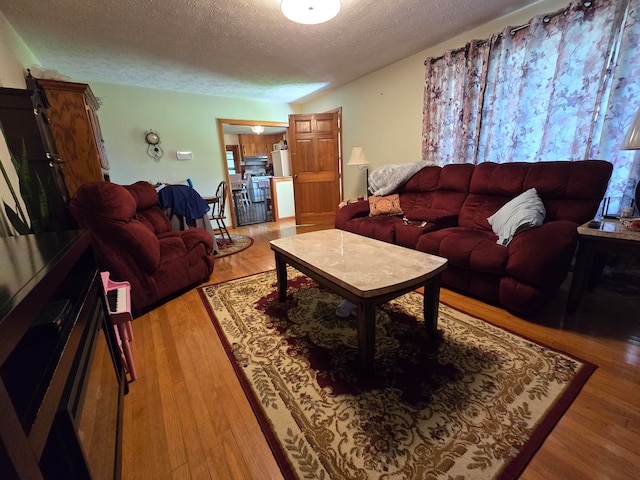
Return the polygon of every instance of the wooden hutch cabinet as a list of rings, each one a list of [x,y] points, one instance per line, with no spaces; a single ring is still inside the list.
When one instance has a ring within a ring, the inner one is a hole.
[[[51,127],[60,158],[65,164],[64,168],[65,180],[71,198],[80,186],[86,183],[108,179],[109,166],[97,114],[99,105],[88,84],[76,83],[45,79],[36,79],[37,84],[44,92],[49,104],[48,114],[51,121]]]

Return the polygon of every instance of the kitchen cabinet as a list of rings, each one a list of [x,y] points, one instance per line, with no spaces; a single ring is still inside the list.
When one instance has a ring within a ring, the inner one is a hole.
[[[81,83],[76,83],[45,79],[36,79],[36,84],[43,90],[49,105],[48,111],[52,130],[60,158],[64,163],[65,180],[70,196],[74,195],[80,186],[86,183],[108,179],[109,166],[97,114],[99,105],[89,85]]]
[[[243,157],[248,156],[252,157],[255,156],[268,156],[273,149],[273,145],[281,140],[282,140],[282,135],[262,135],[240,134],[238,136],[242,154]]]

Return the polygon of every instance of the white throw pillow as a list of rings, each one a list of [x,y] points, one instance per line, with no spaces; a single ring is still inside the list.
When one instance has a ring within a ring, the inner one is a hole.
[[[507,246],[517,232],[540,225],[543,223],[546,212],[545,208],[535,188],[531,188],[510,201],[503,206],[493,215],[487,219],[494,232],[499,237],[497,243]]]

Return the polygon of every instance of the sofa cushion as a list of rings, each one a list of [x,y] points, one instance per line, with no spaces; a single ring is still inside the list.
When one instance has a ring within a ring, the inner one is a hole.
[[[545,208],[535,188],[531,188],[505,204],[494,214],[487,219],[493,230],[498,237],[497,243],[507,246],[516,234],[525,230],[542,224],[546,213]]]
[[[404,212],[420,209],[429,208],[458,212],[464,201],[469,190],[469,182],[475,166],[471,164],[450,164],[443,167],[430,166],[422,169],[403,186],[399,190],[401,204]]]
[[[501,208],[507,202],[522,193],[522,184],[531,164],[521,163],[498,164],[496,163],[484,162],[476,166],[470,181],[469,194],[465,200],[459,213],[459,226],[475,230],[482,230],[493,231],[487,219]]]
[[[568,220],[578,224],[584,223],[595,215],[599,204],[606,191],[607,184],[606,180],[611,176],[612,163],[599,160],[575,161],[563,161],[541,162],[533,163],[519,162],[502,164],[486,162],[477,165],[471,179],[469,194],[461,208],[459,216],[459,226],[477,229],[491,229],[487,219],[512,198],[531,188],[535,188],[546,209],[545,222],[560,220]]]
[[[137,219],[155,234],[158,235],[172,231],[171,223],[164,211],[157,206],[142,210],[138,210],[137,215]]]
[[[442,170],[442,167],[436,166],[427,166],[422,169],[407,181],[404,185],[400,187],[398,191],[402,193],[420,193],[431,192],[437,190]]]
[[[137,202],[137,219],[153,232],[158,235],[172,230],[170,220],[158,204],[158,195],[155,187],[148,182],[144,181],[139,181],[133,184],[125,186],[125,187]]]
[[[517,235],[509,245],[508,249],[509,255],[508,265],[506,270],[507,274],[523,282],[542,289],[559,287],[566,277],[575,249],[578,237],[576,226],[572,221],[556,221],[547,223],[538,228],[529,231],[525,234]]]
[[[593,218],[597,211],[599,205],[606,192],[607,184],[603,179],[609,179],[613,168],[610,162],[599,160],[589,160],[585,161],[563,161],[532,163],[522,185],[522,191],[535,187],[546,208],[546,222],[560,220],[567,220],[580,225]]]
[[[425,221],[438,224],[442,226],[455,226],[457,219],[457,213],[448,210],[429,208],[423,208],[421,209],[417,209],[405,212],[404,216],[411,221]]]
[[[403,222],[399,221],[394,224],[394,235],[396,244],[405,247],[415,249],[418,241],[422,235],[428,232],[436,230],[440,228],[437,224],[429,222],[425,224],[416,222]]]
[[[457,225],[457,214],[450,211],[435,209],[420,209],[405,213],[401,222],[394,223],[394,228],[395,242],[399,245],[411,248],[415,248],[420,236],[425,233],[443,228],[452,227]]]
[[[156,189],[149,182],[143,181],[138,181],[133,184],[124,186],[136,200],[138,210],[143,210],[158,205],[158,195]]]
[[[398,216],[380,216],[370,217],[368,216],[355,218],[349,221],[346,229],[347,231],[390,243],[395,243],[395,226],[402,223],[402,217]]]
[[[159,238],[160,252],[161,263],[172,263],[181,258],[185,257],[188,251],[184,242],[180,235],[174,235],[180,232],[174,232],[174,234],[168,235],[166,234]]]
[[[90,224],[101,219],[107,219],[111,221],[118,221],[127,222],[134,218],[136,213],[136,201],[126,188],[120,185],[108,182],[92,182],[85,188],[76,192],[75,201],[76,207],[72,209],[72,213],[81,225]]]
[[[458,227],[453,227],[429,232],[421,236],[416,245],[416,249],[422,251],[447,258],[450,265],[480,273],[485,273],[495,275],[503,275],[506,270],[508,258],[508,249],[496,243],[494,233],[486,230],[474,230]]]
[[[387,215],[396,215],[403,214],[398,193],[390,195],[384,196],[377,196],[373,195],[369,197],[369,204],[370,216]]]

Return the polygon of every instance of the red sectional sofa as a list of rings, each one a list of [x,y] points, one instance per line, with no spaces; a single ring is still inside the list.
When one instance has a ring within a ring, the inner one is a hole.
[[[93,246],[101,269],[109,271],[111,279],[131,282],[131,301],[133,314],[138,315],[173,295],[209,278],[214,267],[213,238],[205,229],[193,228],[182,231],[172,231],[170,220],[158,205],[158,196],[154,187],[147,182],[138,182],[132,185],[124,186],[108,182],[95,182],[80,186],[70,205],[72,214],[80,226],[91,232]]]
[[[502,306],[522,316],[533,316],[557,290],[568,274],[577,241],[577,226],[593,218],[605,193],[612,170],[611,162],[596,160],[570,162],[564,161],[532,163],[511,163],[453,164],[442,167],[427,165],[397,190],[403,215],[383,216],[369,216],[369,202],[350,203],[337,211],[335,223],[337,228],[444,257],[449,260],[448,267],[441,277],[444,286]],[[498,238],[487,219],[498,211],[505,204],[530,188],[535,188],[546,210],[543,224],[516,234],[507,246],[496,243]]]

